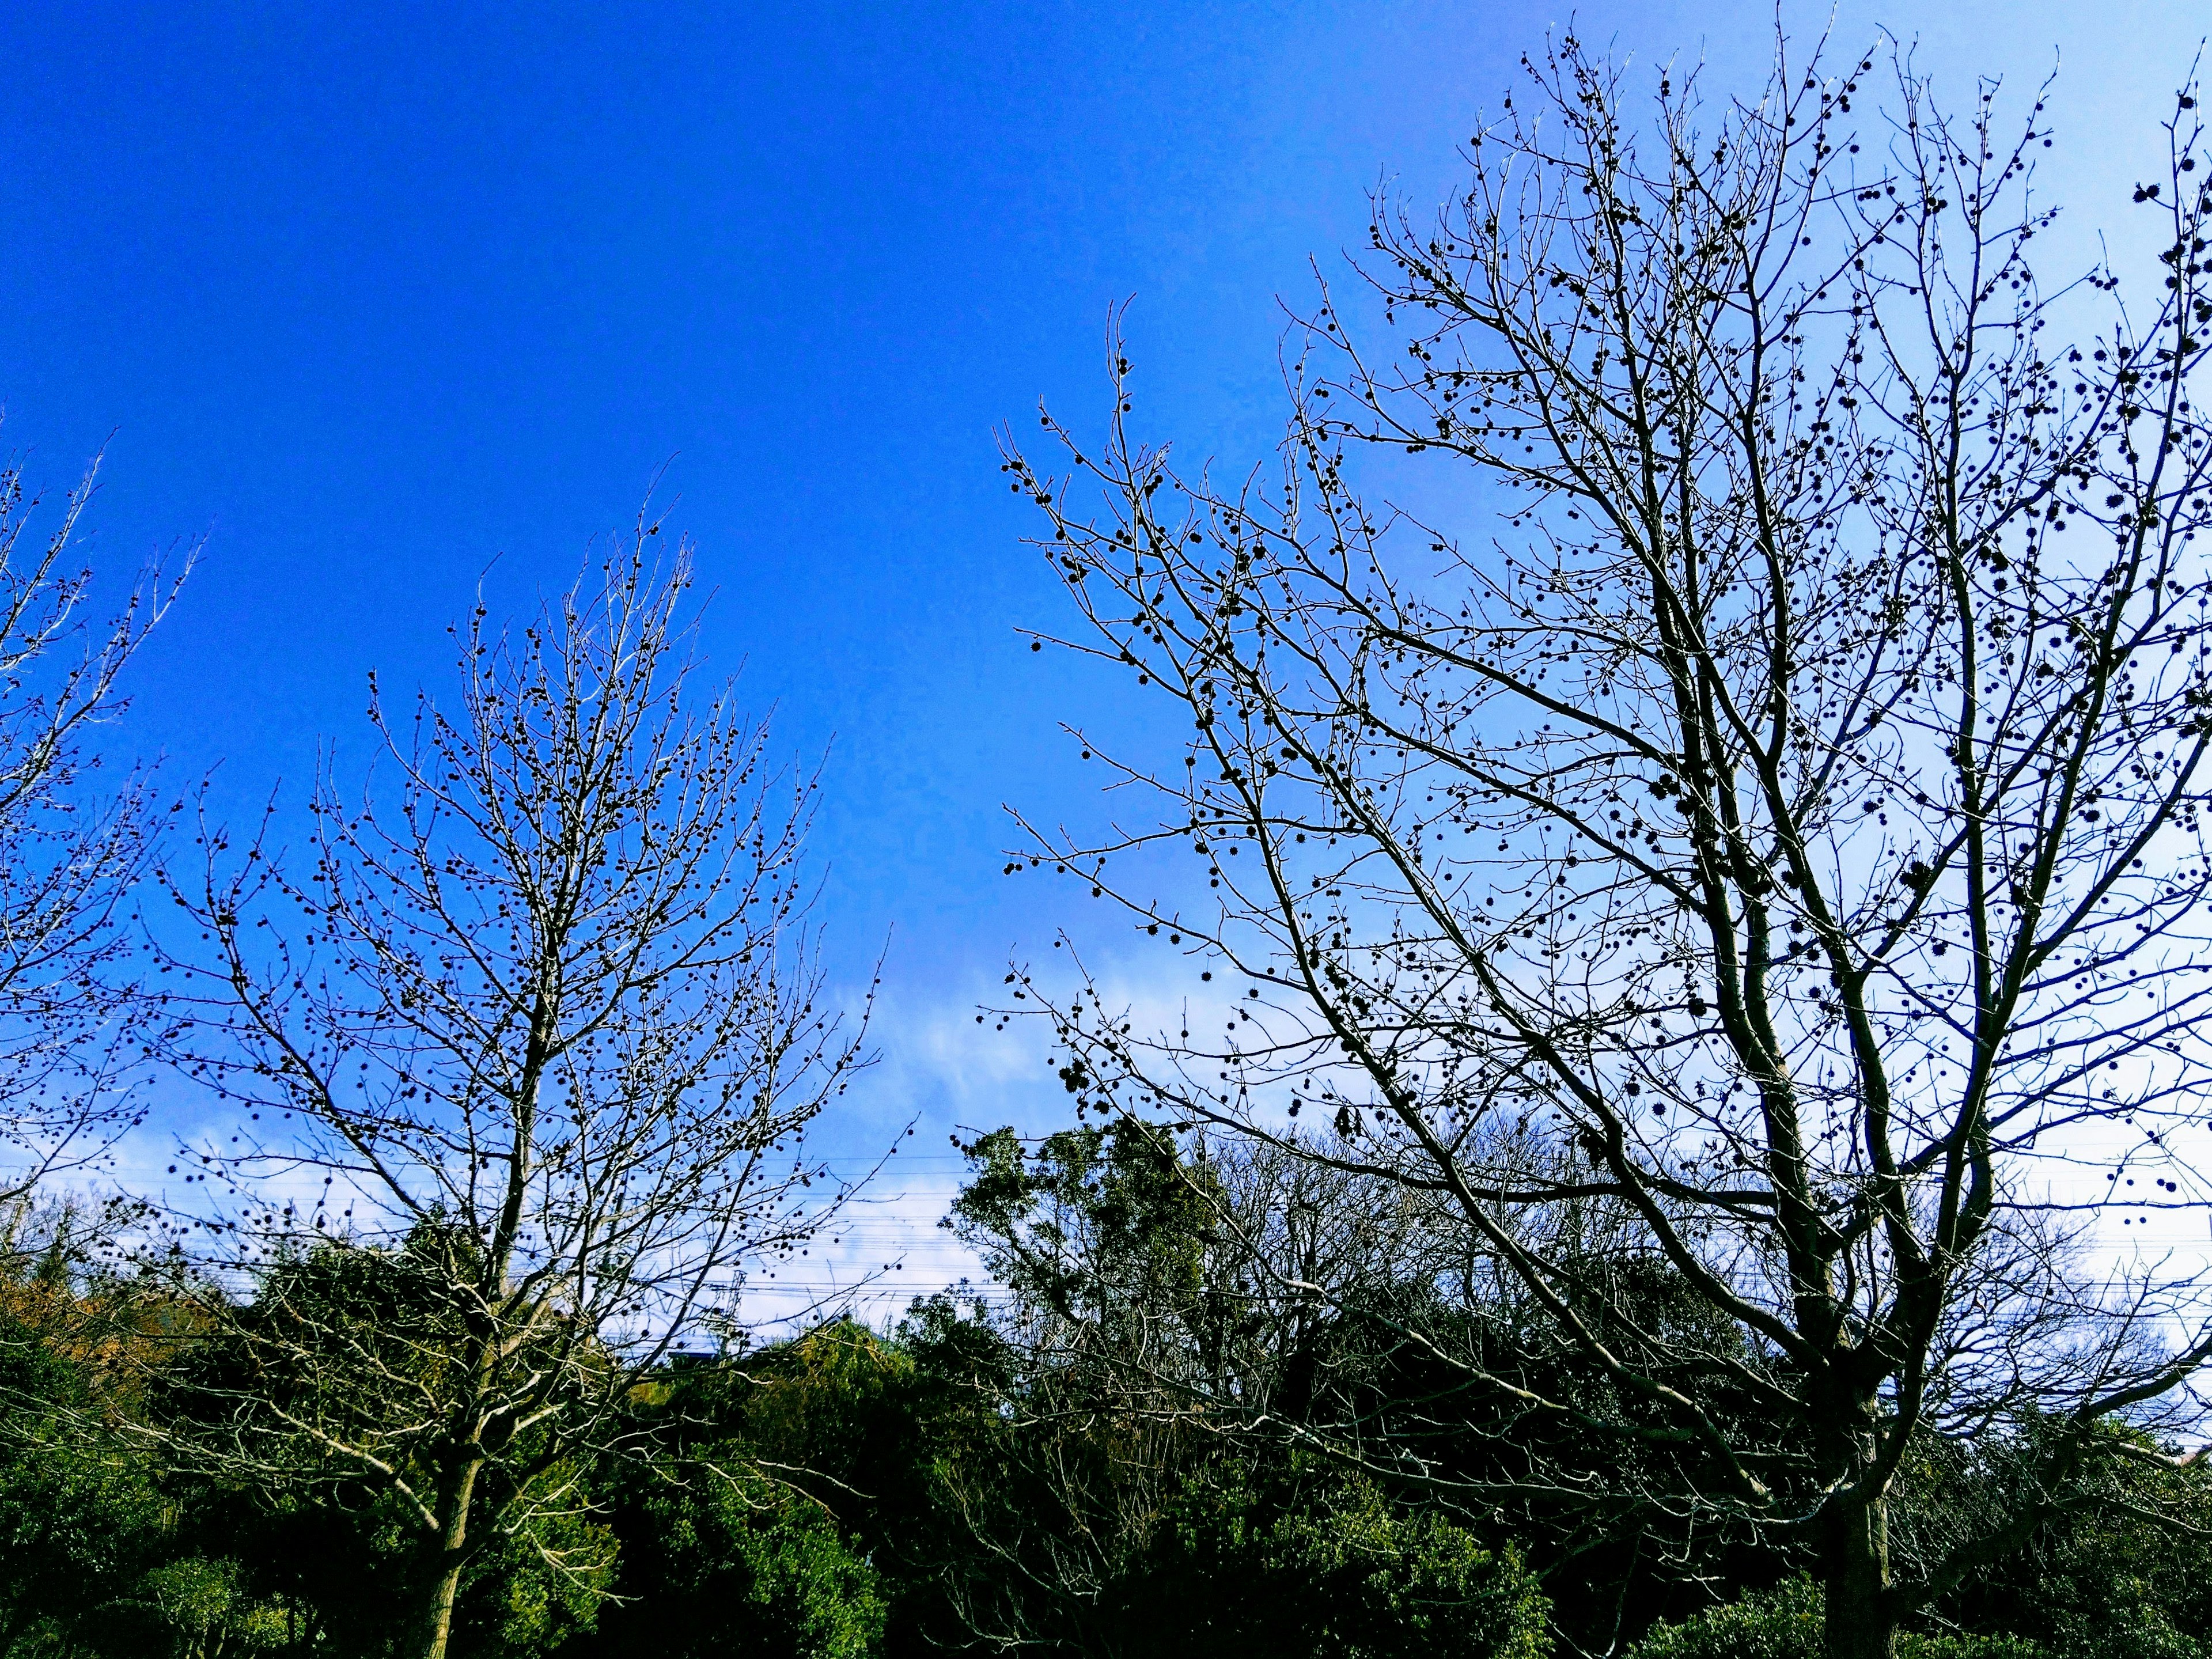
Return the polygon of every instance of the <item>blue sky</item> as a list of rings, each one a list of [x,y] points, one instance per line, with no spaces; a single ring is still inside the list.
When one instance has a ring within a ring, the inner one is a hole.
[[[444,628],[489,562],[497,603],[571,577],[592,534],[626,520],[659,467],[715,597],[708,641],[799,750],[834,744],[820,841],[836,963],[855,973],[892,927],[887,1065],[871,1097],[872,1126],[920,1110],[938,1147],[951,1119],[1044,1121],[1054,1105],[957,1032],[1012,948],[1035,952],[1082,900],[998,877],[1008,800],[1052,820],[1097,810],[1073,746],[1055,732],[1118,694],[1027,649],[1016,630],[1058,619],[1058,592],[1018,538],[1030,526],[996,470],[994,423],[1028,422],[1040,394],[1079,422],[1103,410],[1101,338],[1109,305],[1129,295],[1144,415],[1193,449],[1251,459],[1271,441],[1279,295],[1361,236],[1365,189],[1386,176],[1421,202],[1448,187],[1455,145],[1564,10],[1532,4],[1117,5],[116,8],[17,3],[0,17],[7,118],[0,123],[0,393],[6,441],[58,487],[105,441],[107,479],[88,519],[99,558],[120,570],[164,543],[205,535],[204,563],[136,676],[136,708],[114,741],[188,779],[220,761],[217,799],[237,814],[311,772],[319,741],[360,755],[364,678],[442,683]],[[2087,224],[2106,216],[2204,26],[2192,6],[2069,3],[1842,9],[1846,52],[1886,17],[1955,88],[1977,69],[2037,77],[2063,56],[2055,181]],[[1639,57],[1705,56],[1720,82],[1744,85],[1763,60],[1773,13],[1731,3],[1582,7],[1577,26]]]

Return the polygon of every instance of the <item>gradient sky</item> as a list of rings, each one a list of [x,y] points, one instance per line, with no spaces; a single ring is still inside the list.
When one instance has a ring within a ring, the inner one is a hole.
[[[319,742],[361,756],[364,678],[445,684],[444,629],[488,566],[497,605],[571,578],[591,537],[629,519],[658,469],[714,594],[708,640],[798,750],[833,746],[821,835],[834,964],[852,978],[894,927],[880,1069],[851,1146],[919,1111],[933,1152],[951,1122],[1049,1121],[1060,1091],[971,1024],[1011,950],[1036,953],[1084,901],[998,875],[1006,804],[1078,822],[1098,810],[1073,747],[1056,732],[1120,694],[1027,648],[1016,630],[1059,620],[1059,592],[1018,538],[1031,526],[996,470],[994,423],[1030,424],[1040,394],[1080,424],[1103,410],[1101,339],[1109,306],[1128,296],[1143,416],[1191,450],[1250,460],[1272,442],[1279,304],[1363,234],[1365,191],[1384,178],[1422,204],[1449,187],[1455,146],[1563,11],[1515,0],[1486,4],[678,6],[68,7],[20,2],[0,15],[5,229],[0,231],[0,442],[28,453],[31,476],[59,488],[105,443],[105,483],[88,519],[98,558],[118,571],[176,539],[207,538],[201,568],[139,667],[118,744],[187,781],[220,761],[216,800],[238,816],[311,775]],[[2053,181],[2082,232],[2112,212],[2204,26],[2198,7],[2068,3],[1840,9],[1845,52],[1887,21],[1956,92],[1978,70],[2030,82],[2062,61]],[[1704,56],[1717,85],[1750,85],[1771,39],[1769,6],[1585,5],[1578,28],[1640,58]]]

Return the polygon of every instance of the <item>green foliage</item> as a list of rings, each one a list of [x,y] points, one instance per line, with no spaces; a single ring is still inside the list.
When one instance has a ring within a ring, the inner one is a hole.
[[[1137,1309],[1153,1315],[1187,1309],[1202,1288],[1210,1183],[1206,1173],[1180,1158],[1168,1129],[1122,1120],[1108,1127],[1088,1127],[1056,1133],[1030,1154],[1010,1127],[983,1135],[965,1148],[976,1172],[955,1200],[949,1224],[981,1249],[991,1274],[1023,1298],[1065,1319]],[[1062,1075],[1071,1090],[1080,1086],[1073,1067]]]
[[[1629,1659],[1821,1659],[1824,1599],[1820,1587],[1802,1577],[1728,1604],[1711,1608],[1681,1623],[1658,1626],[1630,1650]],[[2035,1644],[2011,1636],[1905,1633],[1899,1634],[1899,1659],[2057,1659]]]
[[[94,1613],[158,1560],[166,1543],[166,1511],[143,1466],[133,1466],[112,1448],[74,1442],[49,1425],[10,1446],[0,1468],[0,1604],[10,1640],[39,1628],[63,1632]]]
[[[1549,1604],[1516,1551],[1488,1551],[1468,1531],[1435,1515],[1394,1507],[1368,1482],[1352,1482],[1305,1506],[1280,1509],[1267,1518],[1248,1492],[1188,1492],[1176,1505],[1176,1524],[1164,1539],[1136,1603],[1162,1622],[1155,1642],[1138,1650],[1170,1654],[1245,1651],[1319,1659],[1390,1659],[1411,1652],[1446,1659],[1541,1659],[1553,1650],[1547,1630]]]
[[[1819,1588],[1805,1579],[1792,1579],[1774,1589],[1706,1610],[1681,1623],[1657,1626],[1630,1650],[1630,1659],[1817,1659],[1822,1644],[1822,1599]]]
[[[611,1659],[866,1659],[880,1650],[886,1609],[875,1571],[849,1547],[832,1519],[808,1500],[756,1478],[734,1477],[702,1459],[676,1470],[638,1476],[615,1504],[615,1523],[624,1542],[616,1602],[602,1613],[596,1635],[565,1651]]]
[[[989,1466],[994,1436],[1004,1429],[978,1379],[995,1374],[1002,1358],[999,1337],[948,1304],[931,1304],[893,1338],[849,1320],[832,1320],[795,1339],[729,1361],[693,1361],[673,1370],[665,1386],[641,1405],[640,1431],[657,1449],[653,1462],[608,1474],[609,1521],[623,1547],[617,1594],[641,1602],[605,1609],[602,1630],[623,1639],[672,1620],[712,1620],[714,1608],[684,1612],[696,1594],[667,1561],[671,1522],[702,1504],[723,1509],[723,1523],[749,1539],[769,1518],[756,1484],[744,1486],[737,1511],[729,1510],[730,1474],[757,1463],[775,1469],[782,1493],[771,1506],[784,1529],[804,1524],[823,1583],[839,1577],[814,1528],[832,1523],[844,1553],[872,1571],[845,1581],[857,1607],[847,1624],[881,1622],[890,1652],[932,1652],[960,1645],[968,1635],[945,1603],[945,1583],[976,1547],[950,1495],[953,1478]],[[787,1565],[805,1565],[787,1550]]]
[[[9,1404],[0,1439],[0,1655],[21,1656],[76,1652],[106,1659],[203,1659],[276,1650],[291,1629],[283,1610],[254,1592],[240,1562],[218,1553],[222,1545],[180,1524],[177,1504],[163,1490],[143,1443],[113,1432],[97,1411],[86,1367],[40,1333],[12,1320],[0,1332],[0,1397]]]
[[[535,1515],[526,1531],[509,1532],[486,1525],[478,1534],[479,1546],[465,1572],[455,1611],[453,1652],[462,1659],[523,1659],[550,1653],[592,1629],[605,1606],[603,1596],[614,1579],[617,1547],[609,1527],[583,1507],[593,1500],[580,1485],[571,1491],[572,1507]],[[564,1484],[575,1472],[557,1468],[543,1479],[550,1485]]]
[[[278,1652],[289,1644],[295,1627],[283,1610],[255,1599],[245,1589],[241,1569],[236,1561],[185,1556],[167,1561],[147,1571],[128,1595],[106,1603],[81,1622],[72,1635],[105,1659],[140,1659],[162,1654],[171,1659],[205,1659]]]

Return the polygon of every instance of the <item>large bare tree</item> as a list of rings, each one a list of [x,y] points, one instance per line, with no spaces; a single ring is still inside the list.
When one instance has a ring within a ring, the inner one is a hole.
[[[2045,287],[2030,264],[2056,222],[2034,182],[2051,130],[2041,94],[2008,104],[1990,83],[1946,111],[1908,58],[1797,62],[1783,42],[1771,79],[1748,98],[1706,98],[1691,72],[1628,72],[1569,37],[1525,61],[1527,81],[1468,148],[1467,185],[1432,222],[1378,200],[1349,299],[1326,283],[1287,340],[1291,414],[1280,463],[1225,488],[1134,437],[1120,345],[1111,429],[1094,448],[1044,417],[1071,472],[1006,446],[1012,480],[1050,515],[1047,550],[1088,629],[1060,642],[1121,665],[1182,724],[1182,751],[1101,755],[1125,799],[1158,803],[1104,833],[1040,830],[1009,872],[1055,864],[1191,960],[1200,1008],[1160,1030],[1092,979],[1036,983],[1089,1099],[1172,1114],[1447,1196],[1471,1237],[1607,1384],[1609,1406],[1521,1390],[1525,1425],[1571,1420],[1636,1450],[1616,1468],[1555,1473],[1557,1491],[1634,1492],[1694,1523],[1795,1532],[1819,1551],[1832,1659],[1891,1655],[1899,1626],[2058,1511],[2115,1498],[2121,1462],[2170,1456],[2199,1423],[2198,1368],[2212,1352],[2203,1266],[2207,929],[2212,433],[2195,401],[2212,331],[2207,173],[2193,79],[2179,94],[2160,176],[2133,188],[2129,241],[2148,237],[2143,298],[2104,265]],[[1890,1528],[1909,1447],[1985,1446],[2012,1493],[1963,1536]],[[1710,1316],[1650,1327],[1608,1291],[1621,1248],[1660,1264]],[[1196,899],[1157,861],[1180,847],[1199,860]],[[1468,1387],[1508,1389],[1461,1349]]]
[[[734,1308],[748,1266],[798,1251],[842,1190],[805,1158],[801,1134],[865,1060],[861,1030],[830,1008],[807,918],[813,889],[803,848],[816,783],[773,762],[766,728],[743,717],[727,685],[696,700],[688,549],[656,562],[659,524],[641,519],[633,543],[514,632],[490,622],[482,602],[457,630],[461,697],[395,719],[371,692],[385,775],[353,797],[326,780],[315,796],[312,862],[294,873],[263,839],[239,848],[206,830],[204,867],[168,884],[213,953],[174,960],[173,1052],[239,1109],[237,1133],[193,1149],[184,1179],[219,1194],[208,1205],[181,1203],[204,1266],[234,1287],[206,1298],[210,1331],[169,1383],[194,1430],[177,1441],[214,1474],[283,1491],[315,1483],[377,1494],[418,1537],[424,1560],[415,1652],[444,1653],[465,1563],[493,1530],[531,1540],[561,1565],[578,1459],[621,1449],[639,1382]]]

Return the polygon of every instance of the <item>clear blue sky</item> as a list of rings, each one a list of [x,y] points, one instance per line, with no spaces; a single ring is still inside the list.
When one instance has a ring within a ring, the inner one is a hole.
[[[359,755],[364,674],[441,682],[444,625],[495,553],[495,592],[511,604],[573,574],[589,535],[626,520],[662,463],[716,598],[708,636],[799,749],[836,740],[820,847],[833,867],[826,912],[848,972],[896,924],[879,1112],[978,1120],[1048,1113],[954,1040],[1011,948],[1043,949],[1058,919],[1048,888],[997,876],[1010,799],[1052,818],[1093,811],[1082,768],[1054,728],[1099,689],[1025,649],[1014,630],[1056,620],[1058,592],[1017,539],[1030,526],[995,469],[993,423],[1027,422],[1040,393],[1079,420],[1102,409],[1100,335],[1109,304],[1130,295],[1147,413],[1193,448],[1249,458],[1271,441],[1276,296],[1361,236],[1364,190],[1386,173],[1427,200],[1452,177],[1452,149],[1561,11],[1517,0],[1487,4],[514,6],[105,7],[18,3],[2,15],[0,441],[32,449],[32,472],[61,486],[111,432],[106,485],[90,517],[101,558],[121,567],[170,538],[207,535],[205,562],[138,673],[123,744],[189,777],[217,759],[234,811],[309,773],[319,739]],[[2082,185],[2081,218],[2105,216],[2204,26],[2195,6],[2069,3],[1844,9],[1846,52],[1886,17],[1956,87],[1977,68],[2035,77],[2062,52],[2060,182]],[[1586,6],[1579,27],[1644,57],[1704,53],[1723,83],[1757,71],[1773,13],[1730,3]]]

